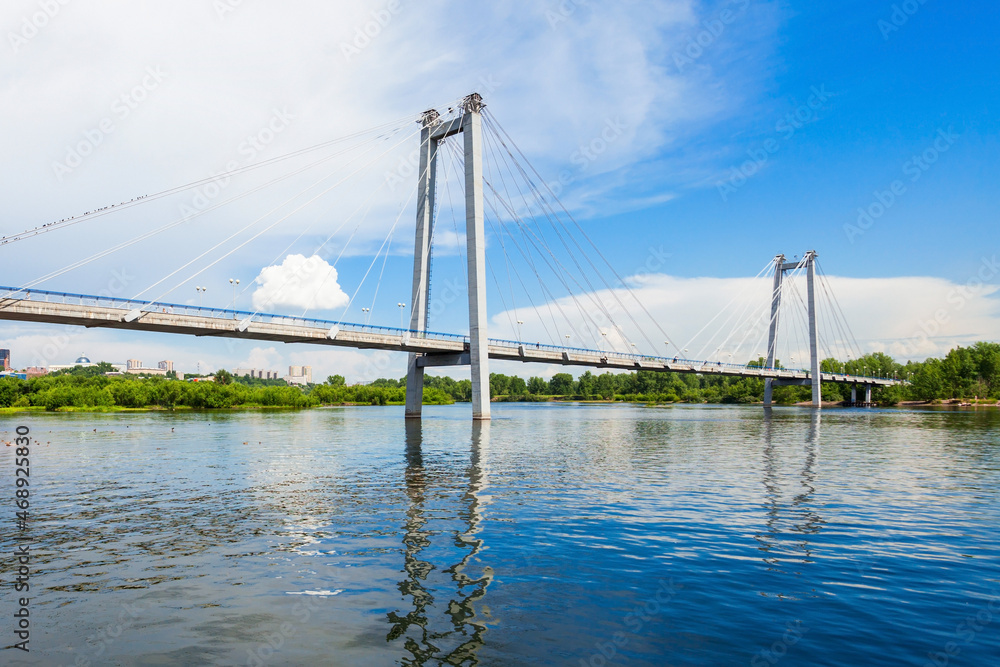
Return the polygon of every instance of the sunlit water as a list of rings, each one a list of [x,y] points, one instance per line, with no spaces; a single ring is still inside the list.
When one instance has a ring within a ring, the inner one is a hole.
[[[33,555],[31,654],[3,650],[0,663],[51,665],[391,665],[395,664],[972,665],[1000,665],[1000,411],[943,412],[775,409],[769,416],[762,408],[497,405],[493,423],[474,427],[468,405],[428,408],[422,424],[404,424],[401,408],[346,408],[299,412],[4,416],[0,428],[9,442],[18,423],[32,428],[30,542]],[[0,632],[4,645],[14,643],[13,447],[0,446],[2,585]]]

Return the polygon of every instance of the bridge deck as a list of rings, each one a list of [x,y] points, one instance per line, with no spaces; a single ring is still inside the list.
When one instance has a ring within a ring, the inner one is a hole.
[[[199,307],[178,304],[137,302],[108,297],[0,287],[0,319],[119,329],[293,343],[307,343],[355,348],[409,352],[437,356],[443,360],[469,351],[468,337],[454,334],[424,332],[298,317]],[[608,369],[664,371],[742,377],[773,378],[789,383],[808,381],[809,371],[793,369],[770,369],[718,362],[698,361],[490,339],[488,350],[491,359]],[[897,380],[823,373],[822,382],[886,386],[900,384]]]

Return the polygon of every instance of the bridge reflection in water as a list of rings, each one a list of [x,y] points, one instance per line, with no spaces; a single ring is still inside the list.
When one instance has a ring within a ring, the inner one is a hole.
[[[436,529],[431,525],[441,514],[436,506],[452,497],[453,478],[444,471],[436,472],[432,464],[425,465],[424,440],[425,422],[406,420],[406,460],[405,485],[408,501],[404,531],[404,576],[397,588],[409,602],[409,609],[388,612],[387,619],[391,627],[387,637],[388,642],[403,641],[409,656],[402,662],[409,665],[438,664],[479,664],[478,652],[484,643],[484,635],[493,619],[482,601],[493,578],[492,568],[481,564],[480,557],[485,541],[479,537],[484,519],[483,512],[486,501],[480,495],[488,484],[481,460],[489,446],[490,422],[473,422],[470,459],[459,502],[463,505],[456,513],[462,524],[452,530]]]
[[[759,550],[764,554],[763,559],[771,570],[781,570],[782,563],[812,563],[812,537],[820,532],[825,521],[815,510],[813,499],[815,492],[815,470],[820,442],[821,411],[812,409],[804,450],[804,457],[799,476],[799,491],[788,501],[783,500],[782,481],[788,477],[782,471],[779,443],[775,442],[775,417],[771,408],[765,408],[763,422],[763,438],[764,442],[762,467],[764,492],[764,507],[766,515],[764,529],[756,533],[754,537],[759,544]]]

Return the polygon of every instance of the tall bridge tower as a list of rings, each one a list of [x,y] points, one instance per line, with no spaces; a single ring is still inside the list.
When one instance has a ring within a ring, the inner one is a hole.
[[[808,251],[800,262],[787,262],[783,253],[774,258],[774,273],[766,368],[774,368],[779,315],[783,281],[786,272],[805,268],[807,280],[808,339],[810,351],[810,378],[803,380],[789,380],[774,378],[765,378],[764,407],[772,406],[773,386],[791,385],[812,386],[812,406],[819,408],[822,403],[815,286],[815,261],[818,254],[814,251]]]
[[[410,331],[423,332],[427,330],[430,280],[431,242],[434,224],[436,167],[439,143],[448,137],[462,133],[464,138],[466,215],[470,344],[465,354],[429,355],[410,353],[408,358],[405,414],[407,418],[421,418],[425,366],[471,365],[473,420],[490,420],[490,399],[486,297],[486,280],[482,148],[482,110],[485,105],[481,96],[474,92],[463,99],[461,116],[443,123],[437,110],[428,110],[423,114],[420,150],[416,229]]]

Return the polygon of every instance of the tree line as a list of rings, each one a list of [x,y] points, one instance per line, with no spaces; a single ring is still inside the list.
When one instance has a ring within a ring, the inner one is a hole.
[[[652,403],[754,403],[763,401],[764,383],[763,379],[648,371],[597,374],[587,370],[576,379],[570,373],[558,373],[548,380],[540,377],[524,378],[493,373],[489,378],[492,400],[511,401],[531,401],[558,398],[581,400],[612,400]],[[921,362],[900,363],[883,353],[872,353],[857,359],[844,361],[829,358],[821,362],[821,372],[905,380],[910,384],[874,388],[873,400],[887,406],[906,401],[925,401],[981,398],[1000,399],[1000,343],[980,342],[971,346],[954,348],[943,359],[931,358]],[[470,401],[471,384],[468,380],[456,381],[450,378],[427,376],[424,385],[439,388],[457,401]],[[808,401],[811,397],[811,387],[777,387],[774,391],[774,401],[785,404]],[[833,402],[850,400],[851,386],[827,382],[823,387],[824,400]],[[384,380],[376,381],[384,386],[405,387],[405,378],[397,381]],[[748,361],[748,366],[764,367],[765,359]]]
[[[325,383],[298,387],[277,380],[265,381],[236,377],[223,370],[217,371],[212,382],[187,382],[172,377],[106,376],[110,363],[89,367],[78,367],[27,380],[7,377],[0,380],[0,408],[26,408],[63,409],[182,408],[205,409],[268,407],[302,408],[343,404],[400,405],[405,402],[406,379],[379,379],[369,384],[348,386],[343,375],[331,375]],[[494,401],[600,400],[651,403],[755,403],[763,400],[763,379],[647,371],[596,374],[588,370],[575,379],[570,373],[557,373],[551,379],[490,374],[490,394]],[[1000,399],[1000,343],[979,342],[969,347],[957,347],[942,359],[931,358],[921,362],[898,363],[884,353],[874,353],[855,360],[825,359],[821,365],[823,372],[907,379],[908,385],[875,388],[872,399],[887,406],[909,401],[983,398]],[[427,375],[423,393],[425,405],[471,401],[471,381]],[[773,398],[777,403],[790,404],[810,400],[810,387],[776,387]],[[823,387],[824,401],[849,400],[850,386],[826,382]],[[750,366],[763,366],[764,360],[755,360]]]

